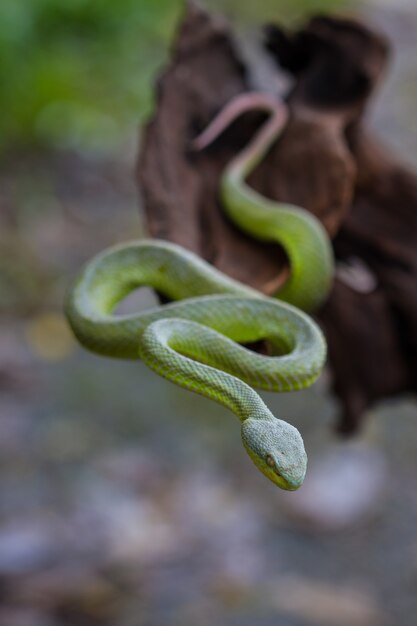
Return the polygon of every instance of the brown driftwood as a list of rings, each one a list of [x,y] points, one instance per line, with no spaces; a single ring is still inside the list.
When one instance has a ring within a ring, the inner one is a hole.
[[[179,31],[170,67],[159,82],[157,111],[155,117],[146,130],[138,170],[149,230],[153,236],[171,240],[196,252],[223,271],[242,281],[250,283],[260,289],[276,278],[285,259],[281,252],[245,237],[224,219],[221,206],[217,199],[218,182],[220,174],[231,157],[248,141],[255,127],[252,123],[238,124],[210,149],[198,155],[190,150],[191,141],[208,123],[216,112],[234,96],[248,90],[249,86],[244,67],[231,43],[231,33],[223,21],[215,18],[191,4]]]
[[[359,257],[365,261],[377,277],[378,288],[370,294],[359,294],[337,281],[330,298],[321,314],[328,340],[330,361],[334,372],[334,389],[343,402],[345,414],[340,427],[347,432],[355,430],[364,411],[379,400],[402,392],[417,391],[417,175],[395,159],[360,127],[354,126],[348,132],[348,139],[357,164],[358,176],[355,197],[343,227],[334,242],[338,258]]]
[[[417,214],[417,178],[379,153],[362,129],[361,118],[367,101],[385,67],[389,47],[384,38],[357,22],[319,16],[291,36],[274,25],[266,29],[266,48],[295,79],[295,86],[287,97],[291,117],[283,135],[248,181],[265,196],[302,205],[319,217],[335,241],[335,249],[339,258],[360,257],[377,277],[377,288],[370,293],[359,293],[338,279],[328,302],[319,315],[327,336],[335,390],[345,407],[339,430],[354,431],[367,406],[387,395],[416,388],[417,336],[417,301],[411,289],[417,283],[417,255],[410,226]],[[192,140],[232,96],[251,89],[247,72],[234,46],[228,25],[190,3],[178,32],[171,63],[159,82],[155,117],[146,128],[138,170],[150,235],[175,241],[194,251],[225,272],[269,294],[275,291],[285,273],[285,257],[278,245],[262,244],[245,236],[225,219],[217,195],[219,176],[228,160],[247,142],[263,118],[254,114],[236,122],[214,145],[199,155],[189,149]]]

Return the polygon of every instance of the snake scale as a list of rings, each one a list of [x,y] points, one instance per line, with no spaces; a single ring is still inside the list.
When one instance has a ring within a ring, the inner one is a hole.
[[[283,489],[296,490],[302,483],[306,472],[307,458],[302,438],[297,429],[273,415],[252,387],[282,392],[308,387],[319,376],[325,361],[326,345],[320,329],[306,313],[317,308],[327,295],[333,275],[333,260],[330,243],[320,222],[304,209],[267,200],[246,185],[245,179],[264,156],[281,131],[286,121],[286,107],[267,97],[250,94],[238,97],[227,106],[196,141],[194,146],[200,149],[211,143],[236,116],[254,108],[269,112],[269,117],[249,144],[225,169],[221,182],[221,196],[226,213],[239,228],[261,240],[279,242],[290,260],[291,274],[276,298],[265,297],[257,291],[225,275],[194,254],[175,244],[156,240],[142,240],[113,247],[100,254],[87,264],[68,294],[65,306],[66,314],[74,333],[83,346],[98,354],[125,359],[139,359],[160,375],[181,386],[215,400],[232,410],[240,418],[242,442],[253,462],[266,476]],[[114,313],[115,306],[133,290],[144,285],[151,286],[174,302],[133,314],[119,315]],[[268,340],[272,350],[272,356],[258,354],[241,345],[259,340]]]

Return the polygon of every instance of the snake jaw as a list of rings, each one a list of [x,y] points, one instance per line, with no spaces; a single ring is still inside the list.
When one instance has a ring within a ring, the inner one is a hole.
[[[277,484],[282,488],[288,491],[294,491],[298,489],[303,484],[305,476],[305,471],[299,476],[294,478],[288,475],[284,478],[277,469],[275,473],[277,477]],[[278,482],[280,480],[281,478],[281,482]]]
[[[272,468],[272,475],[262,470],[264,474],[278,486],[284,490],[290,491],[294,491],[298,489],[302,484],[305,476],[305,471],[297,476],[292,476],[286,472],[284,476],[275,464]]]

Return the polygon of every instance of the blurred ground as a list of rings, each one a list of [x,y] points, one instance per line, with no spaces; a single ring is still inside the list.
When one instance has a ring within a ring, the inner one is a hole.
[[[295,514],[291,503],[298,494],[281,494],[255,470],[240,444],[239,425],[225,409],[161,380],[139,363],[115,362],[84,353],[72,340],[61,313],[63,296],[70,279],[83,262],[105,246],[142,235],[133,172],[136,144],[133,124],[114,150],[49,149],[9,149],[3,154],[0,178],[0,296],[3,310],[0,349],[0,626],[88,626],[96,624],[118,626],[201,625],[359,626],[414,625],[417,608],[417,491],[417,407],[415,399],[401,399],[375,409],[360,440],[348,444],[336,443],[331,431],[337,409],[323,381],[308,391],[289,396],[264,395],[274,413],[297,425],[304,436],[312,468],[329,451],[372,467],[387,466],[382,494],[368,517],[332,532],[313,527]],[[372,115],[372,123],[396,150],[417,162],[416,91],[417,11],[412,3],[399,6],[374,1],[361,13],[390,36],[396,51],[389,76]],[[141,300],[148,305],[153,297],[145,292]]]

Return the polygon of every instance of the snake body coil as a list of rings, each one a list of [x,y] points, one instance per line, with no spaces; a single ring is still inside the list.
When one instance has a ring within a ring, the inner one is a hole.
[[[308,316],[290,304],[263,296],[258,292],[226,276],[195,255],[176,245],[167,242],[143,240],[114,247],[99,255],[88,264],[70,292],[66,304],[66,314],[77,338],[86,348],[106,356],[142,360],[157,373],[186,388],[216,400],[235,412],[241,421],[242,440],[249,455],[260,470],[276,484],[285,489],[296,489],[303,483],[307,460],[301,436],[295,428],[273,416],[252,386],[266,390],[289,391],[309,386],[318,377],[324,364],[326,345],[320,330]],[[255,236],[275,239],[282,241],[290,259],[292,272],[288,287],[284,287],[284,297],[308,309],[322,301],[327,292],[332,270],[328,241],[319,223],[302,209],[281,206],[258,196],[244,185],[243,179],[269,144],[283,125],[275,120],[275,127],[254,140],[256,159],[250,151],[230,166],[223,179],[222,192],[228,214],[239,212],[240,226],[249,231],[252,211]],[[141,285],[151,286],[175,302],[131,315],[114,315],[115,306],[129,293]],[[250,343],[266,338],[272,347],[274,357],[257,354],[239,344]],[[299,247],[314,243],[306,253],[309,265],[315,264],[315,268],[302,269],[303,254]]]

